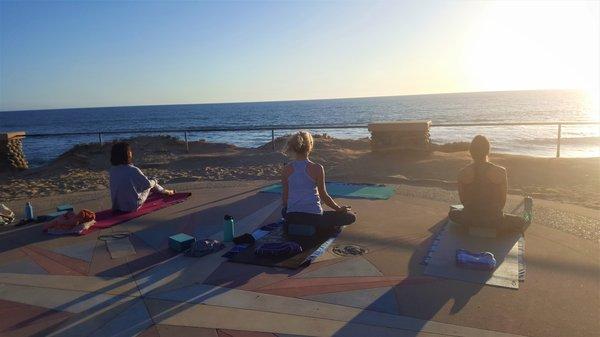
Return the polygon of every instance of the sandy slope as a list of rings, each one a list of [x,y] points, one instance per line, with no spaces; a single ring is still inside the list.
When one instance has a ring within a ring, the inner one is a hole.
[[[275,140],[275,153],[271,142],[258,148],[241,148],[226,144],[218,144],[199,141],[190,143],[190,152],[186,153],[185,144],[177,139],[166,137],[138,137],[130,140],[134,150],[134,162],[149,176],[153,176],[166,183],[211,180],[238,180],[275,179],[279,177],[280,167],[290,159],[280,152],[286,142],[282,138]],[[457,170],[470,162],[464,144],[436,147],[437,151],[429,155],[420,155],[396,153],[380,154],[371,152],[368,140],[344,140],[325,137],[317,137],[313,159],[324,165],[329,179],[372,182],[390,182],[443,187],[453,190]],[[508,169],[510,190],[514,194],[530,194],[537,198],[562,201],[600,210],[600,158],[571,159],[539,158],[499,154],[492,156],[492,160]],[[107,189],[110,145],[89,144],[77,146],[46,166],[20,173],[0,175],[0,200],[11,200],[87,190],[102,190]],[[457,152],[441,152],[461,150]]]

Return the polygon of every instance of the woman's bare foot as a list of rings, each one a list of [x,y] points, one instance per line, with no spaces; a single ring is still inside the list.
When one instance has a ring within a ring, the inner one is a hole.
[[[166,189],[161,193],[168,196],[171,196],[175,194],[175,191],[173,190]]]

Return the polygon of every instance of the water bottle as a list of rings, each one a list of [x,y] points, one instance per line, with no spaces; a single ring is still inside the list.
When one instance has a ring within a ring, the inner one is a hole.
[[[533,200],[530,196],[526,196],[524,199],[524,214],[523,216],[525,220],[529,223],[532,221],[533,217]]]
[[[224,217],[223,224],[223,230],[224,234],[223,241],[225,242],[229,242],[233,241],[233,238],[235,234],[234,231],[234,221],[233,217],[229,215],[225,215]]]
[[[33,208],[30,202],[27,202],[25,208],[25,216],[27,220],[33,220],[34,218],[34,213]]]

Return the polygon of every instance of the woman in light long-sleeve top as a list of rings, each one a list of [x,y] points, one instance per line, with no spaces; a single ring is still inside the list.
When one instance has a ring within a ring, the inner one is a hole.
[[[173,195],[175,191],[166,189],[159,185],[157,180],[152,178],[147,178],[140,169],[132,164],[133,155],[130,145],[125,142],[120,142],[113,145],[111,151],[111,162],[112,166],[109,171],[112,209],[116,211],[131,212],[136,210],[141,207],[151,193],[154,192],[169,195]]]

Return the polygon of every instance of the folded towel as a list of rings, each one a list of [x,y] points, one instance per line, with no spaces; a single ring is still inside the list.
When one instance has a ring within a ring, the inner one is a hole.
[[[72,212],[74,211],[69,211],[48,222],[43,225],[44,229],[47,233],[50,230],[64,231],[75,230],[79,225],[90,222],[95,220],[95,213],[88,210],[84,209],[77,213]]]
[[[86,222],[76,225],[72,227],[51,227],[46,230],[46,233],[52,235],[71,235],[75,234],[79,235],[93,226],[96,222],[95,220],[91,220]]]

